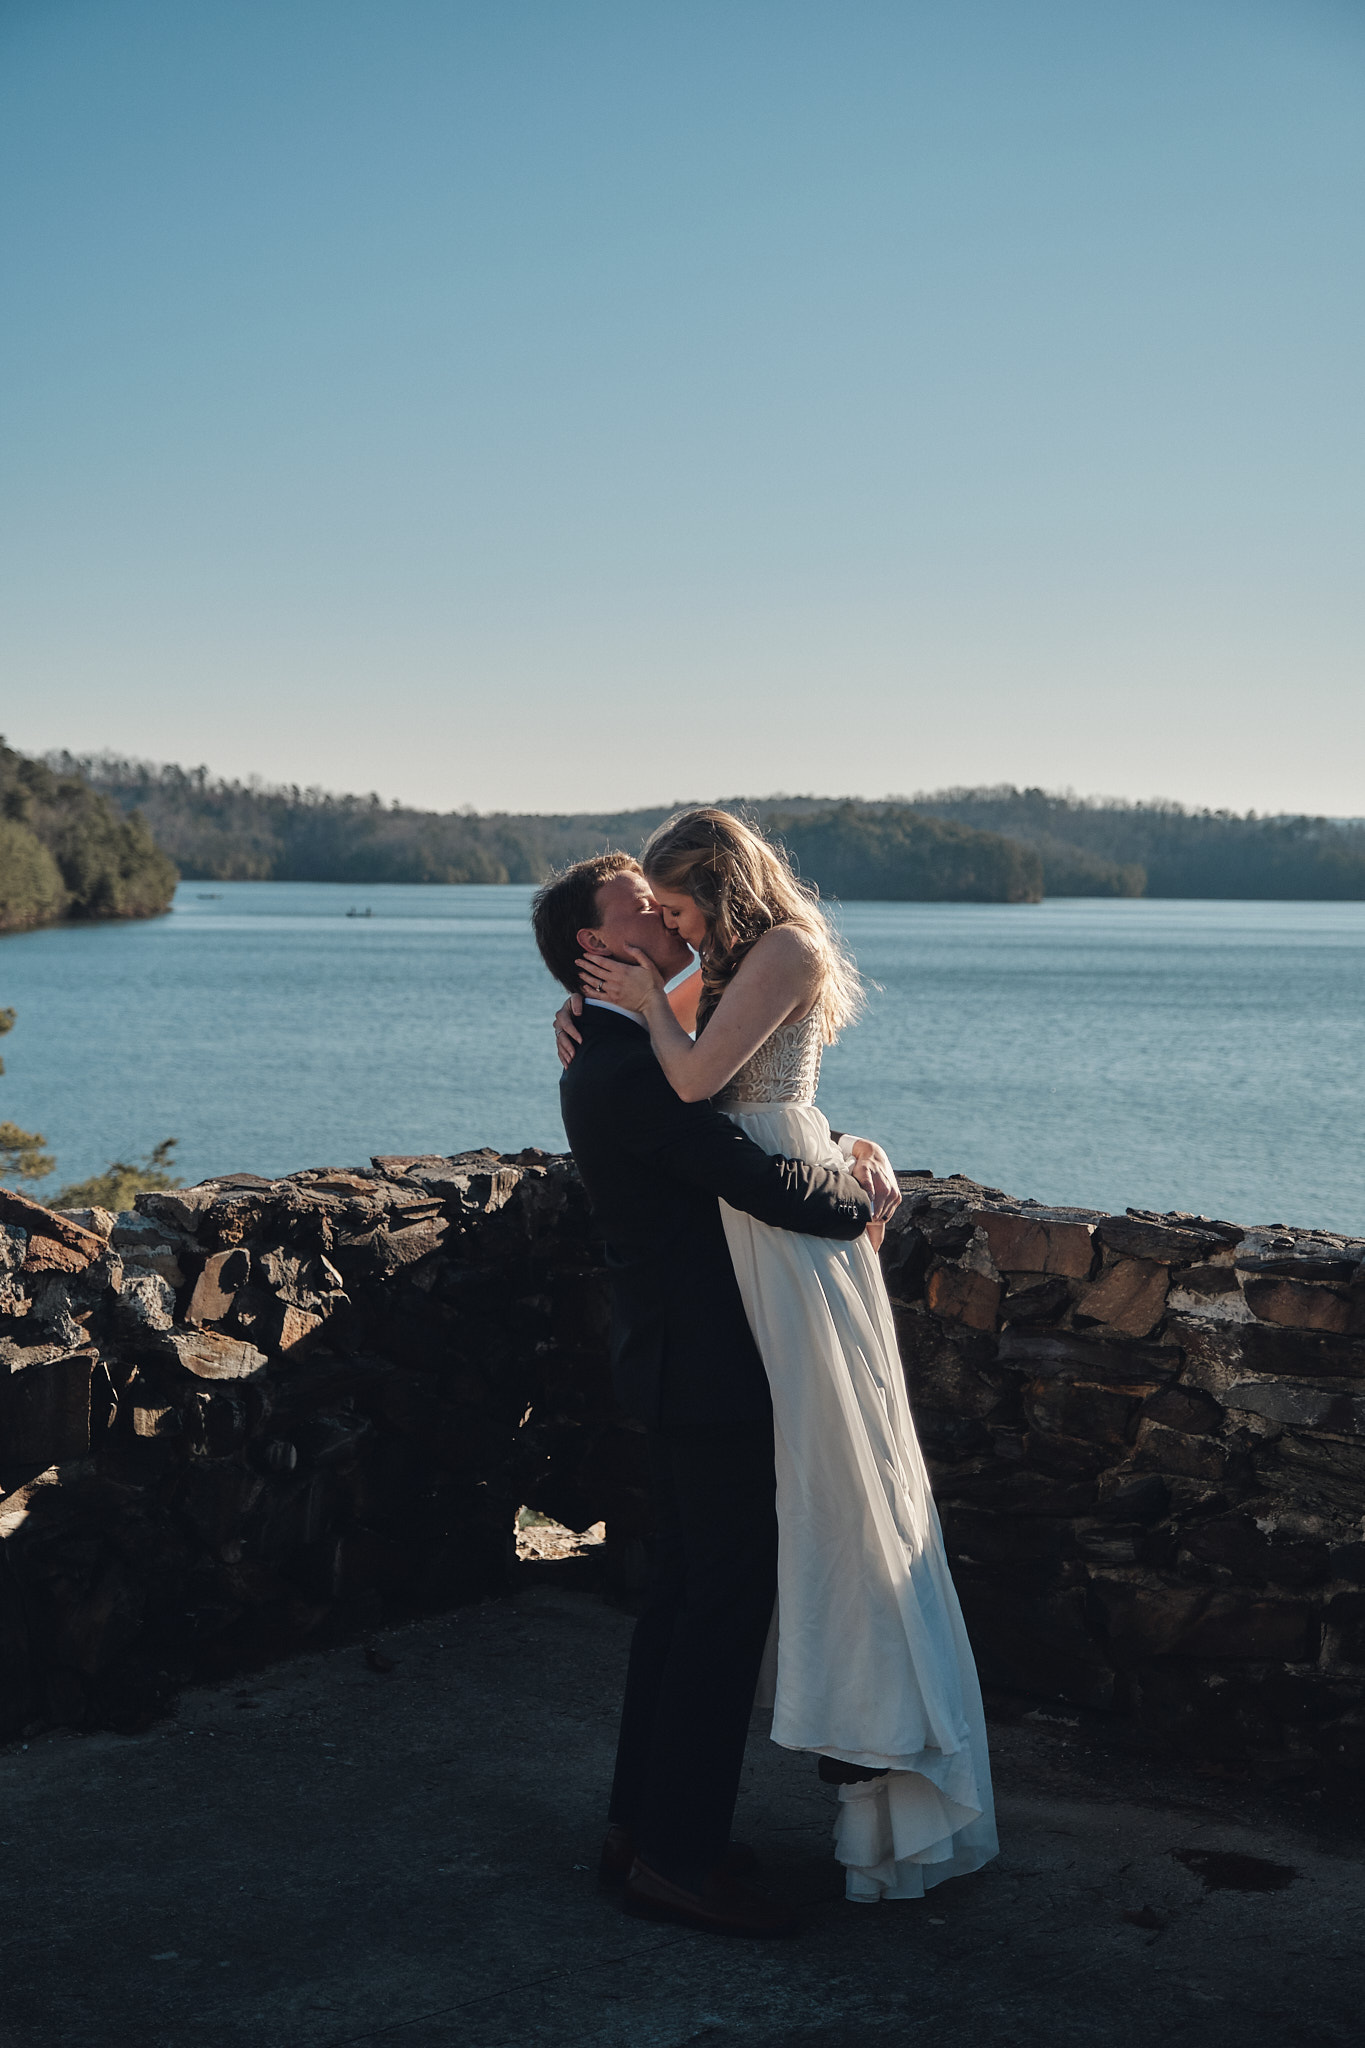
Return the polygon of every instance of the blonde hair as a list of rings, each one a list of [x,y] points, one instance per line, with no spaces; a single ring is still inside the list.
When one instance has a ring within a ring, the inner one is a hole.
[[[860,1011],[865,998],[857,967],[819,905],[817,889],[796,877],[784,849],[773,846],[740,819],[717,807],[699,807],[678,814],[658,827],[647,842],[641,859],[646,879],[662,888],[690,896],[706,920],[709,938],[702,959],[701,1023],[710,1015],[743,958],[764,933],[780,925],[794,926],[810,940],[819,960],[820,984],[816,1000],[825,1044],[831,1044]]]

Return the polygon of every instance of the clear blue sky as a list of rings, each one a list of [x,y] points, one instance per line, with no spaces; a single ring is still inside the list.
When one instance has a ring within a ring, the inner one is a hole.
[[[453,807],[586,808],[732,791],[888,792],[999,779],[1246,807],[1365,812],[1365,414],[1365,14],[1338,0],[410,0],[4,0],[0,7],[0,548],[0,727],[21,747],[104,748]]]

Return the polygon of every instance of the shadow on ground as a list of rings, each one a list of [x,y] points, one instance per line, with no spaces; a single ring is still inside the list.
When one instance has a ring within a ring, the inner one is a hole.
[[[753,1736],[738,1825],[761,1851],[770,1883],[806,1903],[806,1932],[792,1943],[749,1945],[628,1920],[593,1876],[630,1620],[586,1591],[561,1589],[545,1569],[520,1596],[392,1630],[369,1658],[358,1645],[299,1658],[257,1677],[185,1694],[175,1720],[139,1737],[48,1735],[0,1750],[0,2048],[512,2048],[661,2048],[922,2042],[943,2048],[1222,2048],[1269,2036],[1282,2048],[1345,2048],[1361,2039],[1361,1839],[1322,1807],[1188,1777],[1111,1749],[1060,1718],[993,1725],[1003,1854],[995,1866],[910,1905],[847,1906],[828,1853],[832,1802],[808,1763]],[[1275,1891],[1210,1888],[1210,1876],[1247,1869],[1226,1857],[1267,1859],[1295,1873]]]

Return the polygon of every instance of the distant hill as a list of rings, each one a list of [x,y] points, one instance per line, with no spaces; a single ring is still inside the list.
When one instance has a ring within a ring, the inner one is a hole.
[[[1134,804],[1005,787],[943,790],[909,799],[914,810],[1020,840],[1040,850],[1047,895],[1104,893],[1069,884],[1091,861],[1110,871],[1145,872],[1145,887],[1121,892],[1171,898],[1365,900],[1365,820],[1198,810],[1158,801]]]
[[[0,741],[0,931],[23,929],[62,919],[108,919],[151,916],[168,908],[178,876],[173,862],[158,848],[144,821],[134,811],[99,792],[78,770],[55,771],[49,764],[23,756]]]
[[[108,757],[82,758],[50,757],[65,773],[80,775],[109,800],[145,817],[158,842],[190,879],[331,880],[359,884],[382,882],[540,882],[556,867],[615,846],[637,852],[652,829],[669,815],[669,807],[609,814],[437,814],[386,806],[377,798],[213,780],[203,768],[189,771]],[[812,809],[777,802],[746,806],[768,832],[787,841],[803,872],[827,894],[912,900],[1035,901],[1042,894],[1042,868],[1037,852],[1011,839],[956,822],[922,817],[907,807],[869,807],[829,801]]]
[[[814,796],[721,799],[788,846],[801,872],[831,896],[898,900],[1034,901],[1043,895],[1365,900],[1365,822],[1191,810],[1172,803],[1124,803],[1002,787],[949,790],[875,802]],[[48,756],[51,771],[84,783],[127,814],[140,813],[159,844],[191,879],[292,879],[348,882],[538,882],[557,866],[613,846],[635,851],[674,806],[601,814],[434,813],[409,809],[371,797],[215,779],[206,770],[154,765],[113,757]]]

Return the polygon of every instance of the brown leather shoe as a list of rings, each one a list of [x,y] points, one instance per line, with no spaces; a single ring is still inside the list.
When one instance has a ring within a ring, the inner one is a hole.
[[[613,1824],[608,1829],[600,1855],[598,1870],[599,1882],[610,1885],[624,1884],[635,1859],[634,1841],[629,1829]],[[745,1843],[731,1842],[722,1857],[718,1868],[729,1876],[738,1878],[748,1876],[757,1869],[759,1860],[753,1848]]]
[[[670,1921],[710,1932],[754,1938],[786,1937],[798,1932],[796,1914],[755,1888],[732,1877],[722,1869],[712,1873],[698,1893],[683,1889],[636,1858],[625,1884],[624,1911],[636,1916]]]

